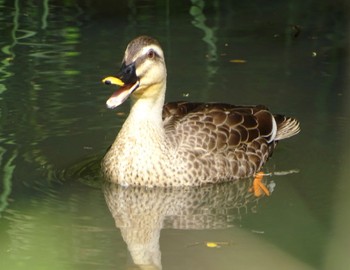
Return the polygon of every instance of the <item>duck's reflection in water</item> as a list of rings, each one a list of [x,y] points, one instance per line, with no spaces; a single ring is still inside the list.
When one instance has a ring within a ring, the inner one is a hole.
[[[122,237],[126,243],[134,264],[139,266],[156,269],[161,269],[161,254],[159,244],[160,232],[162,228],[185,229],[221,229],[233,226],[235,222],[241,219],[243,213],[251,212],[256,210],[258,199],[249,191],[252,181],[246,179],[233,182],[199,187],[171,188],[155,188],[131,187],[123,188],[118,185],[107,182],[104,185],[104,192],[106,201],[110,211],[115,221],[116,226],[120,229]]]

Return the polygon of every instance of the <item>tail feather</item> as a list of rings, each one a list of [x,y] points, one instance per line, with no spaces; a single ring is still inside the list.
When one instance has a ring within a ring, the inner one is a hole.
[[[276,141],[288,138],[293,136],[299,133],[300,131],[300,125],[299,121],[294,118],[281,115],[274,115],[275,118],[277,126],[277,132],[276,136],[274,140]]]

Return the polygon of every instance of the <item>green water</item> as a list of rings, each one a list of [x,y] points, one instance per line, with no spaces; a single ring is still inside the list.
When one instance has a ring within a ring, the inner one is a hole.
[[[348,21],[349,11],[345,1],[276,1],[270,4],[259,1],[125,1],[13,1],[0,0],[0,269],[178,269],[348,269],[350,244],[348,229],[350,225],[349,175],[350,153],[348,143],[350,122]],[[264,171],[272,173],[265,181],[276,186],[271,196],[257,199],[249,192],[250,180],[196,189],[165,190],[121,189],[112,185],[103,185],[99,173],[99,162],[123,123],[129,108],[127,103],[114,111],[106,110],[105,103],[112,90],[101,83],[101,78],[116,73],[128,41],[141,34],[148,34],[159,39],[165,52],[168,71],[168,85],[167,100],[214,101],[242,104],[266,104],[272,111],[293,116],[300,120],[302,131],[299,135],[280,144]]]

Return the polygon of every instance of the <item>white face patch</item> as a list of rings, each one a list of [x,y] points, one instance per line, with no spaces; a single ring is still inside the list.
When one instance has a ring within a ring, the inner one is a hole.
[[[159,46],[155,45],[148,45],[148,46],[141,48],[143,49],[138,52],[140,53],[138,53],[134,56],[132,60],[133,62],[137,60],[138,58],[143,56],[147,54],[151,49],[155,51],[161,58],[164,58],[163,52]]]

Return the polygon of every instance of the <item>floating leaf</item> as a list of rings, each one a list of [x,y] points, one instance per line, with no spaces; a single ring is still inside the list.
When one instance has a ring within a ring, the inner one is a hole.
[[[242,64],[248,62],[246,60],[242,59],[233,59],[229,61],[232,63],[237,63]]]
[[[217,243],[213,242],[208,242],[207,241],[206,246],[211,248],[215,248],[219,247]]]

